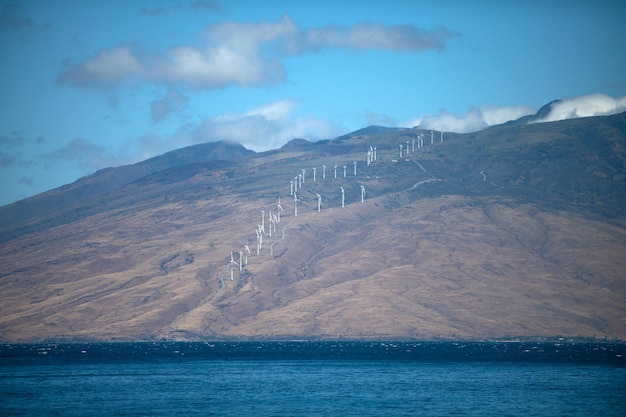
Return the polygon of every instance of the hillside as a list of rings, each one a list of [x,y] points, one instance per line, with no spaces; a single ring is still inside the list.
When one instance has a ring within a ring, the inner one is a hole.
[[[549,123],[504,125],[469,134],[438,133],[417,129],[366,129],[334,140],[312,143],[298,139],[277,150],[255,154],[244,150],[216,157],[172,158],[135,177],[121,175],[129,167],[113,168],[64,187],[0,209],[0,341],[69,340],[120,340],[258,338],[352,338],[471,339],[524,337],[605,337],[626,340],[626,147],[626,114]],[[83,185],[102,175],[129,180],[85,194]],[[290,185],[304,169],[306,178],[296,193],[299,200],[297,217]],[[274,231],[268,215],[277,215],[279,198],[283,211]],[[257,254],[257,230],[264,223],[263,245]],[[366,152],[376,146],[377,158],[367,167]],[[28,215],[17,216],[20,207],[29,207]],[[345,207],[341,207],[341,186],[344,190]]]

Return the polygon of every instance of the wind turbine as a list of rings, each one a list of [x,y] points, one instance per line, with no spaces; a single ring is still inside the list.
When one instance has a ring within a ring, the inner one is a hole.
[[[344,165],[343,168],[343,177],[346,178],[346,173],[347,165]]]
[[[302,186],[303,181],[304,183],[303,179],[302,174],[298,174],[298,179],[299,183],[298,188],[299,190]]]
[[[246,243],[246,245],[244,245],[245,253],[245,264],[247,267],[248,261],[248,255],[252,253],[251,252],[249,247]]]
[[[369,150],[368,149],[366,160],[366,164],[369,168],[371,161],[371,152],[373,151]]]
[[[373,150],[373,155],[374,157],[373,158],[375,162],[377,159],[377,153],[376,151],[377,147],[374,147]]]
[[[232,281],[234,280],[233,273],[233,266],[231,265],[237,265],[233,258],[233,253],[231,250],[231,258],[229,266],[230,266],[230,280]],[[241,268],[240,269],[241,271]]]
[[[362,185],[360,186],[361,190],[361,203],[365,202],[364,201],[365,195],[365,187]]]
[[[285,210],[281,207],[280,200],[280,196],[278,197],[277,212],[277,222],[280,222],[280,213]]]
[[[415,153],[415,144],[416,140],[414,138],[412,141],[412,152]]]
[[[294,193],[294,217],[297,217],[297,205],[299,200],[298,199],[296,193]]]
[[[261,245],[261,235],[258,229],[256,230],[257,242],[257,255],[261,254],[260,253]]]
[[[314,167],[313,170],[313,181],[316,182],[316,167]]]
[[[355,161],[353,162],[354,166],[354,176],[358,175],[357,174],[357,161]]]
[[[408,157],[409,151],[409,142],[407,139],[406,144],[406,154]]]
[[[302,183],[306,182],[305,181],[305,169],[300,170],[302,171]]]
[[[271,239],[272,235],[272,228],[274,224],[274,220],[270,215],[269,222],[269,236]]]
[[[402,154],[403,146],[401,143],[399,146],[399,157],[402,158],[403,152]]]
[[[443,142],[443,133],[444,133],[442,129],[441,131],[440,142]]]
[[[435,143],[434,142],[433,135],[433,131],[431,131],[431,144]]]
[[[341,199],[341,204],[342,208],[344,207],[344,203],[345,199],[344,200],[345,194],[344,189],[341,185],[340,187],[342,196]]]
[[[239,271],[242,271],[243,267],[243,252],[241,251],[239,251]]]
[[[265,211],[263,210],[261,210],[262,218],[261,226],[261,230],[264,235],[265,232],[264,228],[265,222]]]
[[[294,182],[292,181],[290,181],[290,195],[294,195],[293,194],[294,189],[293,191],[294,186],[293,188]]]
[[[322,165],[323,171],[323,179],[327,178],[326,177],[325,174],[326,169],[326,165]]]
[[[336,180],[337,176],[337,164],[335,164],[334,167],[334,177]]]
[[[315,193],[317,194],[316,195],[318,199],[318,207],[317,211],[320,212],[321,210],[321,202],[322,202],[320,194]]]

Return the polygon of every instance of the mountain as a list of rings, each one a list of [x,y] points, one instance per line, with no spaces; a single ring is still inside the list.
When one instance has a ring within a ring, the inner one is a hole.
[[[255,153],[238,144],[232,144],[222,141],[190,146],[172,151],[132,165],[103,169],[91,175],[84,177],[73,183],[8,205],[0,208],[0,243],[30,231],[27,221],[34,218],[39,218],[39,223],[44,219],[46,225],[55,225],[72,220],[77,220],[76,216],[68,213],[79,211],[89,215],[105,208],[101,206],[91,206],[90,211],[84,209],[99,197],[118,192],[124,187],[140,179],[165,170],[196,163],[230,159]]]
[[[625,114],[534,124],[507,124],[468,134],[447,133],[430,144],[430,131],[415,129],[376,129],[316,143],[296,139],[280,149],[255,154],[235,146],[215,159],[197,157],[199,148],[187,148],[131,166],[104,170],[70,185],[0,209],[0,341],[93,340],[348,338],[355,339],[468,339],[541,337],[626,338],[626,118]],[[366,152],[376,146],[377,159],[367,166]],[[264,223],[263,243],[257,256],[257,232]],[[296,183],[297,217],[291,191]],[[29,214],[17,215],[18,207],[29,207]],[[280,197],[280,222],[269,221],[277,214]],[[424,147],[413,146],[424,135]],[[298,174],[305,175],[300,188]]]

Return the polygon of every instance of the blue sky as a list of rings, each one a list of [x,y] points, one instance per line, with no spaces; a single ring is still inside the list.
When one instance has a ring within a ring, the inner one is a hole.
[[[316,140],[330,138],[373,124],[389,126],[413,126],[454,131],[474,131],[528,114],[554,99],[565,99],[550,120],[598,114],[610,114],[626,110],[626,5],[621,1],[338,1],[255,1],[219,0],[197,1],[0,1],[0,101],[0,206],[66,184],[106,167],[132,163],[191,144],[224,139],[235,141],[258,152],[279,147],[294,137]]]

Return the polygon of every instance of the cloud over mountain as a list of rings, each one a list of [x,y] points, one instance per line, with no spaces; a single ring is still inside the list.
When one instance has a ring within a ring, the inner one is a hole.
[[[556,121],[581,117],[600,116],[610,115],[620,113],[626,111],[626,96],[618,98],[614,98],[603,94],[593,94],[561,100],[559,100],[551,104],[551,109],[548,115],[540,119],[534,121],[534,123]]]
[[[471,108],[464,114],[454,114],[442,109],[438,114],[419,117],[402,124],[407,127],[417,126],[427,129],[450,131],[461,133],[474,132],[490,126],[496,125],[519,119],[524,116],[534,115],[537,109],[525,106],[507,106],[501,107],[489,106]],[[582,117],[611,115],[626,111],[626,97],[615,98],[602,94],[593,94],[583,96],[558,100],[551,103],[547,115],[543,116],[538,115],[530,119],[528,123],[536,123],[556,121]]]

